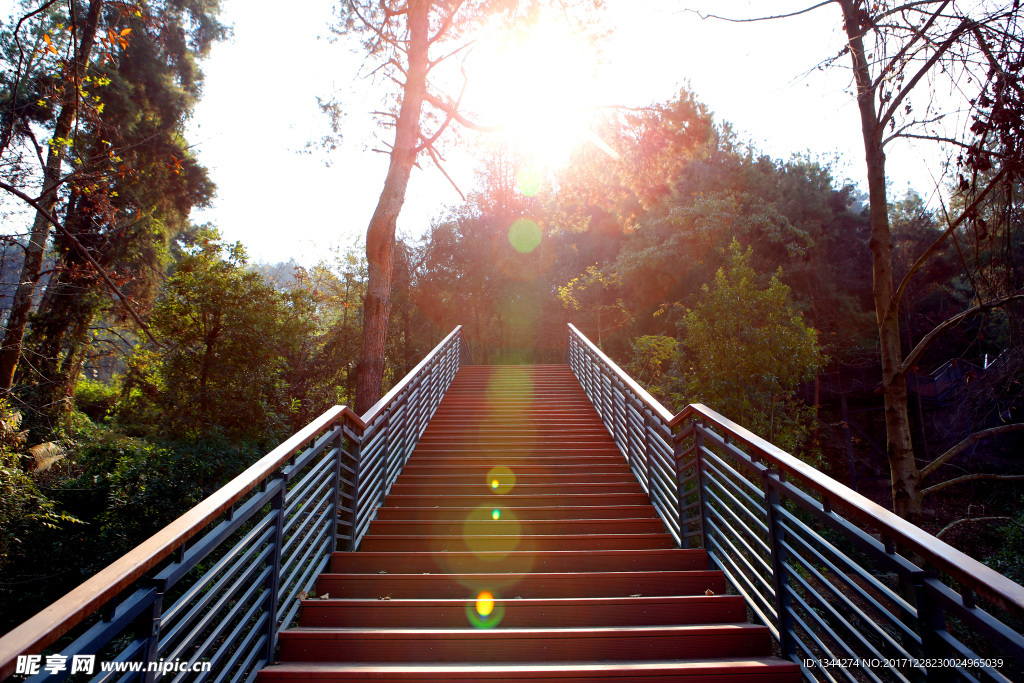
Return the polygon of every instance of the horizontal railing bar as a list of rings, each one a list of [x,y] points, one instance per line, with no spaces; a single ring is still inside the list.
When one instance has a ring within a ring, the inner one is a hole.
[[[297,510],[317,496],[325,481],[329,485],[333,485],[334,469],[334,463],[326,458],[307,473],[294,488],[286,492],[285,499],[284,518],[289,519],[294,517]],[[308,490],[315,487],[313,494]]]
[[[405,391],[412,380],[409,378],[414,378],[419,375],[421,370],[427,366],[435,364],[447,347],[449,343],[461,334],[462,326],[458,326],[448,335],[410,372],[394,387],[363,415],[364,422],[368,424],[372,420],[377,419],[401,393]]]
[[[733,480],[734,485],[739,489],[742,483],[753,494],[761,499],[761,501],[756,501],[748,494],[744,493],[758,509],[764,511],[763,499],[765,498],[765,492],[760,489],[755,483],[743,475],[712,451],[705,447],[701,449],[703,456],[702,460],[706,463],[710,460],[725,470]]]
[[[856,492],[703,405],[693,403],[674,417],[673,421],[702,417],[729,431],[732,436],[759,452],[761,456],[821,495],[827,495],[832,506],[845,510],[859,521],[874,527],[902,547],[920,556],[937,569],[951,576],[963,585],[976,591],[981,596],[1018,617],[1024,617],[1024,588],[1007,578]]]
[[[822,641],[817,632],[810,627],[799,614],[796,610],[791,610],[789,614],[804,630],[804,631],[820,649],[824,653],[823,657],[819,655],[812,658],[821,661],[838,661],[843,658],[837,657],[829,647]],[[852,667],[833,667],[845,675],[846,679],[854,683],[858,683],[857,679],[851,673]],[[820,621],[820,617],[816,613],[805,606],[805,612],[815,619]],[[840,639],[838,644],[845,650],[849,651]],[[798,601],[802,602],[799,597],[794,594],[794,596]],[[827,626],[822,627],[827,631],[829,630]],[[857,659],[855,655],[851,658]]]
[[[960,658],[984,661],[984,658],[980,657],[971,649],[958,640],[952,634],[944,630],[937,633],[937,636],[951,648]],[[995,680],[1010,683],[1014,683],[995,668],[982,666],[977,668]],[[969,680],[979,681],[962,667],[956,667],[956,671]]]
[[[122,629],[129,625],[146,610],[150,608],[157,598],[158,594],[155,587],[139,588],[116,607],[113,618],[108,621],[101,620],[92,626],[64,650],[70,659],[77,654],[90,654],[106,643],[110,632]]]
[[[328,511],[320,516],[310,533],[310,537],[297,547],[287,562],[282,562],[281,573],[285,574],[285,569],[288,569],[287,575],[281,582],[282,587],[290,585],[295,573],[310,561],[310,553],[317,551],[317,544],[325,538],[331,529],[328,523],[331,513]],[[296,563],[295,558],[302,552],[300,559]]]
[[[756,595],[763,600],[773,615],[777,613],[773,603],[773,599],[775,595],[774,587],[769,584],[763,576],[744,558],[742,553],[734,546],[728,535],[724,534],[711,518],[704,518],[708,528],[707,538],[710,542],[714,542],[722,551],[726,555],[737,574],[743,577],[751,594]],[[763,595],[750,577],[755,579],[764,586],[769,595]],[[743,571],[743,567],[736,563],[737,559],[742,561],[746,566],[747,571]]]
[[[283,482],[274,479],[265,490],[256,494],[237,509],[232,517],[221,522],[185,551],[180,562],[173,562],[156,575],[155,580],[161,583],[167,588],[173,587],[207,557],[212,552],[253,518],[283,487]]]
[[[167,659],[180,659],[183,652],[208,627],[210,622],[231,600],[239,588],[251,581],[252,576],[270,557],[273,550],[273,545],[266,545],[251,564],[237,566],[238,579],[229,586],[225,586],[223,578],[171,629],[161,634],[159,649],[162,653],[177,641],[175,648],[168,654]],[[178,638],[191,626],[191,631],[182,639]],[[236,573],[233,573],[225,579],[233,578]],[[267,567],[265,571],[272,571],[272,567]],[[200,610],[210,607],[205,613]],[[260,550],[257,546],[252,550]]]
[[[274,530],[271,526],[272,518],[269,514],[259,525],[255,527],[206,573],[203,581],[198,581],[187,590],[168,608],[163,611],[162,622],[166,624],[178,619],[180,613],[188,608],[181,620],[172,628],[163,634],[160,647],[166,647],[168,643],[172,642],[178,632],[187,628],[191,622],[220,592],[232,578],[252,560],[253,555],[270,542]],[[192,601],[200,596],[199,602],[192,606]],[[217,578],[214,584],[210,587],[210,580]]]
[[[327,426],[342,418],[360,420],[348,407],[334,406],[215,492],[145,541],[57,601],[35,615],[14,630],[0,638],[0,678],[13,674],[16,656],[29,652],[36,652],[51,644],[170,555],[278,469]]]
[[[706,476],[712,473],[712,479],[738,508],[744,510],[752,519],[765,535],[769,534],[768,525],[762,520],[766,519],[767,513],[766,506],[755,500],[745,493],[728,474],[728,472],[723,472],[716,466],[715,462],[705,459],[703,463]],[[742,497],[746,502],[739,499],[737,495]]]
[[[282,551],[282,556],[286,557],[298,552],[298,548],[304,547],[305,543],[303,539],[307,536],[311,529],[317,528],[321,525],[326,523],[330,519],[332,512],[328,505],[327,508],[321,511],[315,509],[305,516],[303,523],[288,537],[283,546]],[[296,544],[300,544],[295,548],[291,547]],[[285,561],[286,560],[282,560],[282,565]]]
[[[646,407],[650,408],[656,417],[664,422],[669,423],[672,419],[672,414],[660,403],[630,377],[620,370],[616,364],[601,351],[573,325],[569,323],[569,330],[576,332],[576,339],[592,357],[605,365],[629,391],[633,393]]]
[[[225,648],[220,648],[210,659],[212,671],[230,672],[240,656],[253,653],[250,647],[254,638],[264,633],[270,616],[270,612],[265,612],[258,617],[255,624],[250,624],[255,614],[262,606],[260,601],[256,600],[238,622],[236,626],[224,640],[225,643],[235,643],[244,628],[249,627],[249,633],[236,648],[223,668],[220,667],[220,662],[229,651]],[[183,672],[178,676],[184,676]],[[174,680],[178,680],[177,676]]]
[[[280,476],[288,483],[311,462],[315,459],[331,446],[340,432],[340,427],[336,426],[330,431],[317,438],[313,445],[301,453],[296,456],[294,462],[283,469]]]
[[[722,501],[712,489],[706,487],[705,495],[709,497],[728,513],[731,518],[736,522],[748,538],[757,544],[761,550],[756,550],[751,547],[751,552],[760,555],[771,556],[771,550],[767,542],[746,525],[746,524],[733,509]],[[726,526],[732,528],[723,515],[721,510],[711,505],[706,506],[715,512]],[[705,472],[705,481],[712,483],[721,488],[721,484],[712,476]],[[766,570],[771,573],[770,565],[765,561]]]
[[[813,651],[795,632],[791,632],[789,636],[797,646],[803,651],[805,660],[815,660],[819,659],[818,654]],[[801,672],[804,679],[812,682],[817,683],[818,679],[813,675],[812,671],[805,666],[796,656],[792,657],[801,665]],[[839,683],[829,672],[829,669],[822,668],[818,668],[813,671],[823,673],[827,678],[827,680],[833,683]]]
[[[203,659],[211,647],[215,645],[232,621],[234,615],[255,598],[256,605],[261,603],[261,596],[258,596],[259,591],[264,590],[266,582],[273,572],[273,566],[267,566],[262,573],[250,582],[246,591],[237,599],[224,617],[216,623],[201,645],[196,649],[188,659],[189,663],[193,664]],[[180,647],[163,658],[168,660],[183,659],[184,647]],[[211,611],[210,617],[216,615],[229,602],[226,600],[220,600]],[[206,630],[206,625],[201,624],[202,628],[194,633],[196,638]],[[223,598],[234,598],[236,591],[232,591]],[[189,643],[193,642],[192,637],[184,642]]]
[[[852,624],[816,589],[797,571],[793,567],[787,566],[786,570],[789,576],[797,582],[804,589],[805,593],[813,597],[822,607],[827,612],[875,658],[879,660],[886,659],[878,649],[864,637],[862,633]],[[884,640],[892,645],[898,653],[898,658],[912,659],[912,655],[886,636],[884,630],[877,627],[872,620],[837,590],[809,563],[790,546],[783,544],[798,562],[822,584],[829,588],[853,614],[866,620],[867,624],[875,627],[874,632],[882,636]]]
[[[924,584],[929,595],[943,605],[959,618],[964,620],[985,633],[989,638],[993,639],[993,644],[1003,653],[1010,654],[1019,660],[1024,660],[1024,637],[978,607],[969,608],[963,605],[963,601],[961,596],[937,579],[925,579]]]
[[[708,506],[708,510],[721,522],[722,527],[708,519],[709,527],[714,529],[718,533],[754,576],[774,595],[774,589],[767,578],[755,567],[748,561],[747,556],[755,558],[770,578],[772,572],[771,565],[753,548],[743,539],[741,534],[722,534],[722,528],[734,531],[719,511],[712,506]],[[742,545],[743,553],[734,545],[733,541]]]
[[[730,584],[735,587],[745,599],[746,605],[761,621],[769,630],[777,641],[779,637],[779,630],[776,624],[777,620],[776,612],[758,592],[752,590],[748,595],[740,588],[741,584],[737,577],[745,580],[744,576],[733,566],[731,571],[729,566],[722,562],[722,559],[714,549],[706,549],[710,557],[723,573]],[[714,540],[709,538],[709,542],[715,544]]]
[[[110,661],[115,664],[132,661],[135,661],[138,655],[143,654],[148,643],[148,638],[137,638],[114,657]],[[110,672],[102,672],[91,679],[91,683],[105,683],[115,678],[118,672],[112,671]],[[37,679],[41,681],[53,681],[52,677],[49,677],[43,674],[28,679],[26,683],[36,683]],[[131,677],[131,673],[121,678],[122,682]]]
[[[830,572],[840,578],[844,584],[859,595],[861,599],[867,602],[876,610],[881,613],[891,625],[902,631],[904,637],[909,639],[916,644],[920,645],[920,636],[916,633],[897,615],[893,614],[857,583],[849,577],[833,563],[796,532],[784,525],[780,525],[788,532],[786,542],[794,541],[801,546],[803,550],[813,555],[828,568]],[[862,570],[858,573],[873,589],[882,591],[885,596],[891,591],[872,576]],[[884,629],[876,628],[886,634],[887,639],[892,637]],[[840,596],[840,592],[833,588],[833,592]],[[843,601],[850,601],[846,597],[842,596]],[[860,610],[853,605],[852,609]]]

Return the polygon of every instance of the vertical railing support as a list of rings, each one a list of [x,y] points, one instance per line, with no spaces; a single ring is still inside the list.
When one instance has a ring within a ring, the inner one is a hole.
[[[939,602],[928,595],[927,580],[937,579],[937,573],[929,571],[914,572],[912,582],[914,597],[917,609],[917,629],[921,639],[921,659],[939,660],[950,656],[940,634],[946,630],[945,612]],[[955,680],[952,674],[955,670],[953,667],[938,666],[925,668],[925,680],[929,683],[944,683]]]
[[[141,677],[142,683],[154,683],[159,672],[151,670],[149,664],[157,662],[159,658],[159,643],[161,632],[163,605],[163,599],[167,583],[161,580],[156,583],[156,597],[150,609],[149,633],[144,655],[145,669]]]
[[[680,542],[681,547],[686,549],[691,547],[688,532],[693,520],[693,515],[684,511],[685,505],[685,482],[686,476],[684,459],[686,450],[681,431],[673,436],[673,458],[675,466],[677,493],[677,519],[679,524]]]
[[[361,441],[358,436],[354,436],[350,447],[354,472],[352,476],[352,493],[350,537],[346,545],[346,550],[353,551],[357,550],[358,536],[357,531],[360,517],[359,512],[359,495],[361,486],[362,470],[361,445]]]
[[[776,611],[779,641],[782,657],[792,659],[796,652],[796,647],[792,637],[793,629],[793,621],[790,615],[790,602],[788,592],[786,553],[784,545],[785,532],[778,522],[777,508],[782,504],[778,489],[774,486],[775,480],[782,481],[782,477],[773,469],[765,469],[762,473],[762,484],[765,496],[769,546],[771,553],[772,581],[775,596],[774,605]]]
[[[705,522],[708,518],[707,511],[706,488],[704,473],[703,454],[704,442],[703,425],[694,422],[695,456],[694,463],[699,503],[698,510],[701,517],[701,531],[702,547],[710,554],[710,546],[708,536],[708,526]]]
[[[644,474],[647,481],[648,497],[652,504],[656,502],[656,493],[654,483],[652,476],[652,469],[651,464],[652,450],[650,442],[650,430],[652,429],[651,422],[652,416],[649,409],[644,408],[641,403],[642,413],[643,446],[644,458]]]
[[[329,542],[331,552],[337,549],[338,524],[339,516],[339,507],[341,503],[341,478],[342,462],[344,455],[344,421],[340,420],[332,427],[339,430],[338,437],[334,440],[333,449],[335,450],[331,491],[329,502],[331,514]]]
[[[267,580],[266,598],[267,602],[265,610],[267,615],[267,643],[264,657],[269,664],[273,660],[276,643],[281,571],[282,552],[284,541],[284,516],[286,487],[283,472],[275,472],[272,484],[277,490],[272,497],[271,506],[271,513],[274,519],[273,550],[268,561],[271,567],[271,572]]]

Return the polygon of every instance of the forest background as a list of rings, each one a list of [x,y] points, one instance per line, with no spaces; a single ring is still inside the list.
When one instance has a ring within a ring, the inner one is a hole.
[[[183,132],[202,87],[201,59],[227,33],[214,1],[34,3],[43,10],[3,33],[2,189],[31,206],[44,248],[34,250],[29,234],[11,234],[0,269],[3,284],[25,281],[26,263],[38,258],[34,290],[25,303],[18,362],[0,366],[10,371],[0,424],[0,626],[5,631],[146,538],[331,405],[354,403],[368,272],[362,244],[340,249],[314,265],[251,263],[242,244],[226,242],[214,227],[189,220],[215,191],[210,175],[190,150]],[[711,114],[698,94],[683,88],[676,98],[644,107],[608,109],[590,122],[588,137],[555,165],[538,167],[529,153],[496,135],[459,139],[479,162],[476,183],[420,239],[397,242],[385,350],[385,386],[399,379],[456,325],[462,325],[476,363],[561,363],[569,321],[577,326],[672,410],[700,401],[891,507],[872,274],[868,196],[852,183],[835,177],[829,163],[802,154],[785,160],[768,157]],[[1020,434],[995,432],[1022,420],[1020,303],[1012,302],[964,319],[917,355],[909,381],[915,455],[924,464],[950,453],[926,490],[923,526],[1021,579]],[[1020,168],[1006,179],[1009,193],[984,206],[936,251],[904,291],[899,323],[905,355],[937,325],[977,302],[979,272],[1021,288]],[[888,201],[897,281],[948,228],[947,215],[911,191]],[[4,301],[5,352],[18,318],[17,296]],[[945,188],[953,208],[973,201],[971,184]]]

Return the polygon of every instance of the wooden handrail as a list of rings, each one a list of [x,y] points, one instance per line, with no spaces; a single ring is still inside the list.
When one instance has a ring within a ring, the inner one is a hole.
[[[417,366],[411,371],[382,398],[368,410],[364,414],[360,420],[361,429],[363,429],[384,412],[391,403],[395,401],[406,388],[418,375],[421,369],[431,362],[446,347],[448,342],[457,335],[461,335],[462,327],[460,324],[439,343],[435,346],[429,354],[423,358]]]
[[[346,406],[334,406],[274,449],[225,485],[123,556],[23,623],[0,639],[0,680],[14,673],[18,655],[38,652],[57,640],[175,551],[282,466],[308,442],[331,424],[341,419],[347,419],[362,430],[363,421]]]
[[[1024,617],[1024,587],[1016,583],[830,477],[702,404],[691,404],[674,415],[633,380],[576,328],[569,323],[570,333],[575,332],[579,341],[587,346],[637,397],[648,408],[669,427],[673,428],[692,419],[706,420],[729,434],[731,438],[744,443],[788,476],[793,477],[826,498],[835,507],[844,509],[860,522],[868,525],[900,546],[918,555],[937,569],[947,574],[995,605],[1019,617]]]
[[[616,376],[621,381],[636,395],[639,400],[667,425],[672,426],[673,414],[667,409],[626,373],[573,325],[569,323],[570,334],[575,332],[577,339],[602,360]]]

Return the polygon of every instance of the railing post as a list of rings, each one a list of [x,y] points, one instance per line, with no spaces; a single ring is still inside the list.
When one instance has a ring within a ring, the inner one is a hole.
[[[353,432],[351,451],[354,472],[352,476],[352,498],[351,517],[352,523],[349,538],[345,548],[349,551],[357,550],[358,538],[357,532],[360,520],[359,507],[359,499],[362,475],[361,443],[362,435],[357,435]]]
[[[339,430],[338,436],[334,441],[333,447],[335,451],[333,467],[334,471],[332,481],[331,495],[329,501],[331,511],[330,532],[330,551],[337,550],[339,508],[341,501],[340,495],[342,462],[344,455],[344,420],[340,420],[332,427]]]
[[[677,519],[679,524],[681,548],[690,548],[688,531],[693,519],[688,517],[684,510],[685,505],[684,498],[685,485],[684,481],[686,477],[683,459],[685,455],[684,439],[681,432],[673,435],[673,458],[675,466],[677,493]]]
[[[166,582],[160,579],[156,584],[156,596],[151,609],[150,629],[144,655],[145,666],[141,679],[145,683],[153,683],[160,672],[150,670],[149,664],[159,661],[159,643],[161,631],[163,597],[166,590]]]
[[[708,518],[707,512],[706,487],[704,473],[704,461],[703,454],[704,442],[703,425],[694,422],[695,456],[694,462],[699,503],[698,508],[701,519],[701,533],[702,547],[710,554],[710,548],[708,534],[708,526],[705,522]]]
[[[785,576],[786,568],[786,554],[784,544],[785,532],[779,524],[776,508],[782,504],[779,491],[773,484],[773,477],[783,482],[783,475],[772,469],[765,469],[762,473],[762,484],[765,495],[769,545],[771,552],[772,582],[775,595],[774,604],[777,616],[780,648],[783,658],[792,659],[796,652],[795,644],[792,638],[793,622],[789,614],[790,606],[788,591],[788,582]]]
[[[940,660],[948,656],[948,650],[939,634],[946,630],[944,610],[937,600],[929,598],[927,580],[937,579],[937,573],[930,571],[914,572],[912,580],[914,596],[917,609],[917,629],[921,639],[922,659],[933,659]],[[929,683],[936,682],[943,683],[953,680],[952,672],[956,670],[952,667],[925,667],[925,678]],[[967,593],[965,588],[965,603]]]
[[[274,474],[271,486],[275,486],[278,490],[274,494],[271,501],[271,514],[274,518],[273,550],[269,559],[272,570],[267,580],[266,595],[267,604],[265,609],[268,615],[267,630],[267,643],[265,653],[265,658],[268,663],[272,662],[276,645],[279,594],[283,544],[284,540],[284,515],[286,486],[283,472],[279,471]]]
[[[652,478],[652,469],[651,464],[652,450],[650,442],[650,438],[651,420],[652,416],[650,410],[640,405],[643,410],[642,418],[644,466],[645,477],[647,481],[648,497],[652,504],[656,504],[656,495],[654,482]]]

